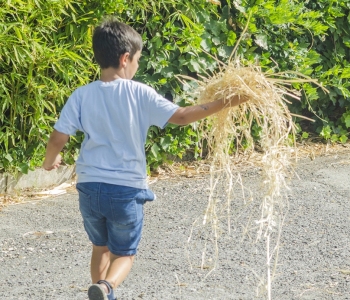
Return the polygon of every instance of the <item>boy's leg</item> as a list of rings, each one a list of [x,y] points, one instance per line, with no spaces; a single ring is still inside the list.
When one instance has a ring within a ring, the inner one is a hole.
[[[110,254],[110,263],[105,280],[109,282],[114,289],[120,285],[122,283],[129,273],[132,267],[134,260],[134,255],[128,256],[118,256],[111,253]]]
[[[108,299],[116,299],[113,290],[119,286],[122,283],[129,273],[133,264],[134,259],[134,255],[130,256],[117,256],[109,252],[107,247],[107,252],[101,246],[93,246],[93,254],[91,260],[91,274],[93,285],[89,290],[89,298],[91,295],[92,299]],[[105,277],[101,277],[104,273],[108,273]],[[105,295],[108,295],[103,297],[102,290],[104,290]],[[106,263],[106,257],[108,254],[108,263]],[[109,265],[108,270],[106,270],[106,265]]]
[[[91,260],[91,265],[90,267],[92,283],[96,283],[100,280],[105,280],[109,282],[114,289],[122,283],[129,273],[132,267],[134,259],[134,256],[118,256],[110,253],[107,246],[99,246],[93,245]]]
[[[107,271],[109,267],[110,263],[110,254],[109,250],[107,246],[100,246],[92,245],[92,252],[90,268],[92,283],[96,283],[100,280],[102,280],[106,278]]]

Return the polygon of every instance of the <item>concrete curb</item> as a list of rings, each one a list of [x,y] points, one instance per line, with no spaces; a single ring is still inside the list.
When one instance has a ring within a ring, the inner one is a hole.
[[[28,174],[21,174],[17,177],[7,174],[0,174],[0,193],[11,193],[16,192],[27,189],[44,189],[59,185],[74,177],[75,173],[75,166],[61,166],[57,169],[53,170],[49,172],[43,169],[39,168],[33,171],[29,171]]]

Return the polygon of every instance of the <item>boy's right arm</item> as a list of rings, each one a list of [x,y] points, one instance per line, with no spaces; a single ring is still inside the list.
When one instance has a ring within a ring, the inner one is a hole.
[[[249,100],[245,97],[239,96],[233,96],[230,101],[225,103],[224,100],[217,100],[203,104],[178,108],[169,120],[168,122],[173,124],[180,125],[186,125],[193,122],[200,120],[220,111],[225,108],[236,106]]]
[[[61,162],[61,158],[60,153],[64,146],[67,142],[70,136],[60,132],[59,133],[56,129],[51,133],[50,137],[46,150],[45,160],[44,160],[43,164],[43,168],[48,171],[58,168]]]

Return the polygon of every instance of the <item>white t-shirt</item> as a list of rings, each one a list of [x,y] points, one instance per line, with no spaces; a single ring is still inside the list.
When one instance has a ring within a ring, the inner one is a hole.
[[[153,89],[144,84],[129,80],[118,79],[111,82],[96,81],[75,90],[69,98],[62,111],[59,118],[54,127],[57,131],[69,135],[75,135],[77,130],[84,132],[85,138],[82,144],[79,157],[76,162],[76,171],[78,178],[78,182],[101,182],[138,188],[147,188],[146,160],[144,147],[149,127],[153,125],[163,128],[179,106],[171,102],[160,95]]]

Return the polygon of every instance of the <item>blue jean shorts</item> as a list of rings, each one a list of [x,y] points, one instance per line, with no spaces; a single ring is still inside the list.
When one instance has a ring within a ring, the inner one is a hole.
[[[155,196],[151,190],[96,182],[90,182],[86,183],[78,183],[76,187],[79,193],[79,207],[83,220],[85,229],[92,244],[98,246],[107,246],[110,252],[119,256],[124,256],[135,255],[141,238],[143,223],[143,206],[145,202],[154,200]]]

